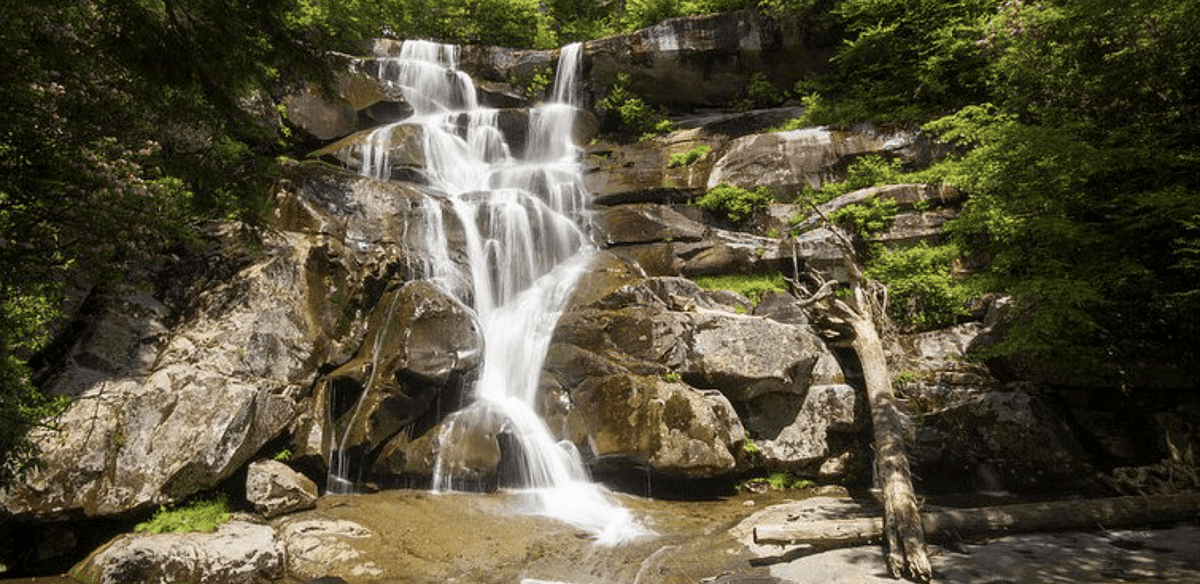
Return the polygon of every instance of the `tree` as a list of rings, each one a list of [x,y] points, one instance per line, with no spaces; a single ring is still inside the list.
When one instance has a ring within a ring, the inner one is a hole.
[[[1037,4],[1009,2],[986,24],[984,42],[991,56],[986,72],[992,103],[967,106],[925,128],[969,150],[943,168],[944,179],[961,186],[970,197],[952,230],[962,248],[987,257],[990,263],[983,277],[989,288],[1012,294],[1017,301],[1009,333],[989,354],[1040,365],[1056,364],[1056,378],[1119,385],[1196,374],[1198,273],[1188,259],[1197,242],[1192,220],[1200,212],[1198,95],[1195,65],[1200,59],[1195,40],[1200,10],[1185,1],[1121,3],[1090,1]]]
[[[29,363],[61,327],[66,288],[110,290],[135,267],[151,264],[156,254],[187,241],[195,221],[205,218],[249,215],[265,194],[274,158],[289,147],[280,130],[247,104],[277,88],[321,70],[322,56],[301,30],[290,25],[297,4],[291,0],[233,4],[211,0],[74,0],[50,3],[22,0],[10,3],[0,24],[0,66],[7,72],[0,86],[0,219],[0,418],[0,486],[30,466],[34,453],[24,435],[62,407],[62,401],[42,395]]]
[[[861,104],[848,110],[867,117],[902,118],[920,118],[937,111],[973,103],[985,95],[981,71],[986,63],[986,55],[978,42],[980,26],[996,3],[990,0],[842,0],[836,3],[832,11],[845,35],[845,43],[833,59],[838,73],[826,83],[831,94]]]

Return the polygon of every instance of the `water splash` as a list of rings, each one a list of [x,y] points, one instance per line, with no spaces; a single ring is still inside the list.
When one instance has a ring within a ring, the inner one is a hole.
[[[410,119],[375,130],[361,146],[362,174],[389,179],[394,135],[403,124],[419,132],[424,150],[423,175],[434,193],[422,206],[419,245],[430,252],[413,270],[416,276],[431,280],[473,308],[484,331],[486,352],[470,405],[445,418],[439,435],[434,490],[453,489],[462,483],[455,469],[468,454],[464,445],[482,435],[489,440],[506,437],[505,466],[519,470],[513,486],[527,503],[527,512],[549,515],[589,531],[600,543],[615,544],[645,533],[628,511],[615,503],[602,488],[592,482],[573,444],[556,439],[535,411],[542,367],[555,325],[594,250],[580,225],[587,206],[579,162],[580,150],[572,139],[578,108],[578,74],[582,57],[581,44],[563,47],[550,103],[531,110],[523,158],[514,157],[499,123],[500,111],[477,106],[472,79],[457,69],[457,47],[420,41],[405,41],[399,58],[382,60],[380,78],[404,93],[416,112]],[[463,235],[465,261],[455,262],[447,253],[446,222]]]

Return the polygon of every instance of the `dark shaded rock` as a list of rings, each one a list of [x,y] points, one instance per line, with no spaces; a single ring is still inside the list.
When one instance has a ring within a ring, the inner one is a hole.
[[[917,447],[911,452],[926,490],[1035,491],[1085,487],[1096,475],[1086,454],[1061,418],[1037,397],[1021,391],[982,393],[922,417],[916,434]]]
[[[583,48],[588,64],[586,77],[598,100],[620,71],[630,74],[630,89],[652,102],[682,109],[723,106],[743,92],[751,73],[761,71],[778,87],[789,87],[801,73],[825,68],[830,49],[795,20],[780,21],[754,12],[742,12],[671,19],[627,35],[614,36],[585,43]]]
[[[705,233],[705,226],[684,216],[671,207],[651,204],[637,204],[598,209],[593,217],[594,236],[604,245],[611,246],[657,242],[684,241],[695,241],[701,239]]]
[[[450,379],[463,377],[478,367],[482,356],[483,340],[472,310],[428,281],[414,281],[383,297],[371,317],[368,332],[354,358],[324,377],[313,403],[313,420],[324,420],[326,411],[334,426],[322,426],[323,444],[335,444],[336,450],[372,452],[398,432],[424,416]],[[343,428],[342,433],[335,433],[334,428]]]

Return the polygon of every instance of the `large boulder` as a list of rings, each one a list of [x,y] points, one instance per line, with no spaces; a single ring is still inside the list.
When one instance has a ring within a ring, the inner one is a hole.
[[[323,377],[318,384],[307,420],[313,424],[300,433],[309,437],[310,447],[303,450],[306,455],[319,446],[322,459],[332,464],[338,458],[337,472],[344,477],[370,467],[373,452],[399,432],[427,415],[448,386],[456,387],[480,365],[483,351],[483,338],[473,311],[430,281],[420,280],[406,283],[396,290],[384,294],[369,321],[367,333],[354,357]]]
[[[667,476],[690,478],[719,476],[733,471],[738,464],[734,455],[744,442],[745,434],[730,401],[719,392],[698,390],[683,383],[656,376],[641,376],[622,374],[586,380],[572,391],[574,406],[568,422],[576,434],[584,436],[593,456],[601,463],[612,458],[621,458],[621,463],[650,468]]]
[[[623,246],[661,241],[697,241],[704,236],[706,228],[703,224],[689,218],[670,206],[651,204],[633,204],[597,209],[592,220],[594,238],[608,246]]]
[[[215,485],[233,474],[292,421],[301,395],[314,381],[312,361],[334,348],[321,319],[309,307],[324,293],[313,289],[305,266],[317,252],[311,240],[291,233],[263,234],[263,251],[243,268],[194,297],[183,320],[159,302],[140,294],[119,302],[96,320],[95,334],[82,337],[59,374],[47,386],[50,391],[75,398],[54,429],[39,430],[32,437],[41,449],[44,466],[4,493],[3,510],[14,515],[50,515],[74,511],[94,516],[121,514],[162,504]],[[128,322],[131,315],[140,315],[139,322]]]
[[[374,536],[372,531],[353,521],[301,518],[280,520],[277,524],[281,546],[286,553],[286,569],[289,576],[304,581],[323,578],[332,575],[355,578],[377,578],[383,576],[382,570],[372,561],[363,557],[364,553],[355,545]]]
[[[1089,457],[1064,420],[1042,399],[1025,391],[1018,390],[979,394],[922,417],[916,435],[915,464],[925,490],[976,490],[988,492],[1056,490],[1086,487],[1096,474]]]
[[[414,187],[373,180],[327,167],[306,164],[293,166],[277,184],[276,229],[252,229],[232,222],[209,230],[208,246],[160,269],[158,290],[88,302],[96,313],[45,386],[49,391],[75,398],[54,428],[34,433],[45,465],[2,494],[3,514],[30,517],[80,513],[90,516],[127,515],[181,498],[229,479],[271,441],[287,431],[296,437],[295,452],[321,458],[323,434],[303,431],[319,425],[297,422],[312,409],[306,401],[323,366],[344,363],[362,344],[368,332],[368,315],[375,313],[388,282],[429,254],[425,238],[404,226],[425,221],[433,203]],[[427,348],[414,346],[397,355],[400,370],[418,382],[435,384],[469,367],[471,348],[441,334],[445,320],[423,307],[428,323],[414,329]],[[453,258],[457,253],[443,244],[438,251]],[[470,322],[459,305],[458,322]]]
[[[588,66],[586,70],[587,85],[595,92],[593,100],[602,97],[619,72],[629,74],[631,90],[655,103],[681,109],[724,106],[743,93],[752,73],[760,72],[779,88],[790,87],[801,74],[825,68],[832,48],[797,16],[780,20],[756,12],[738,12],[671,19],[626,35],[617,35],[584,43],[583,50]]]
[[[591,271],[582,277],[571,306],[560,318],[546,363],[546,391],[566,393],[570,399],[548,399],[547,404],[567,404],[548,417],[568,419],[564,434],[598,457],[609,457],[610,466],[623,459],[632,467],[648,467],[666,475],[694,477],[721,475],[735,468],[729,446],[741,439],[744,427],[773,439],[782,428],[794,423],[812,382],[839,383],[842,379],[830,352],[808,326],[742,314],[749,301],[730,299],[731,293],[701,290],[694,282],[682,278],[644,277],[639,269],[611,255],[599,254]],[[714,444],[702,452],[691,442],[703,435]],[[742,416],[725,416],[725,402]],[[619,419],[635,420],[634,429],[616,430],[631,425]],[[826,364],[815,378],[818,361]]]
[[[377,77],[366,72],[348,62],[348,68],[339,75],[331,89],[310,83],[298,87],[283,97],[281,104],[286,122],[308,137],[322,142],[336,140],[366,127],[399,121],[412,115],[413,109],[401,92],[380,82]]]
[[[94,552],[71,572],[72,579],[91,584],[134,584],[148,582],[218,582],[234,584],[265,584],[282,578],[285,574],[284,551],[272,527],[243,521],[231,521],[217,527],[214,533],[127,534],[119,537]]]
[[[986,330],[982,323],[970,322],[942,329],[901,334],[890,349],[889,363],[904,412],[916,422],[911,429],[910,460],[921,481],[920,488],[930,491],[1034,491],[1085,485],[1095,475],[1090,458],[1063,414],[1033,386],[1025,384],[1003,385],[983,364],[968,358],[968,351]]]
[[[863,409],[855,389],[847,385],[815,385],[809,388],[799,409],[789,424],[775,433],[765,428],[762,435],[766,438],[755,442],[759,457],[765,467],[775,470],[782,470],[803,474],[813,474],[814,464],[825,460],[835,453],[831,451],[829,432],[853,433],[862,429],[865,416],[860,413]],[[783,411],[793,410],[789,403],[775,403]]]
[[[856,158],[868,154],[877,154],[896,159],[909,166],[919,166],[930,163],[939,152],[939,147],[915,130],[863,124],[846,129],[816,127],[780,132],[753,134],[734,140],[714,166],[708,178],[708,188],[726,184],[749,188],[761,185],[771,186],[779,194],[799,194],[805,186],[815,188],[844,178],[846,169]]]

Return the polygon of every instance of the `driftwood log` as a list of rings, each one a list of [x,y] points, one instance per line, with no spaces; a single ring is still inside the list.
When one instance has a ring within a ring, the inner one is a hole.
[[[977,508],[928,511],[920,514],[922,527],[927,534],[989,535],[1038,531],[1126,527],[1173,521],[1190,520],[1200,517],[1200,492],[1168,495],[1115,497],[1111,498],[1014,504]],[[809,544],[830,547],[860,545],[879,541],[884,536],[884,520],[880,518],[857,518],[853,519],[797,522],[756,526],[754,532],[755,542],[762,544]]]

